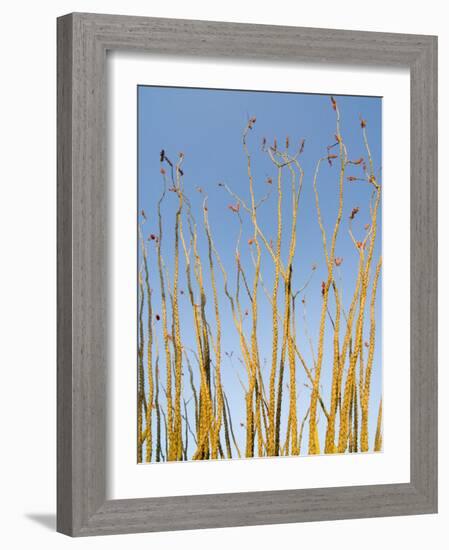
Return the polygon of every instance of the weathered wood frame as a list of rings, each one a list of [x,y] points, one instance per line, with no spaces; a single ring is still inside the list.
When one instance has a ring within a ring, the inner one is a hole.
[[[427,36],[195,21],[75,13],[58,18],[58,481],[57,530],[75,536],[235,526],[430,513],[437,512],[437,37]],[[411,321],[411,482],[400,484],[120,500],[106,500],[105,454],[107,346],[107,239],[106,122],[106,51],[124,50],[183,55],[399,66],[409,67],[411,76]]]

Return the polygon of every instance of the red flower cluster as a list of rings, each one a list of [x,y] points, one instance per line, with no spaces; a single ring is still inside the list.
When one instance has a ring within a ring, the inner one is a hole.
[[[248,124],[248,128],[251,129],[252,129],[254,125],[256,122],[256,117],[252,117],[249,121]]]
[[[349,219],[353,220],[359,211],[359,207],[354,207],[351,212],[350,217],[349,215]]]
[[[327,159],[330,166],[332,166],[332,160],[339,158],[336,156],[338,155],[332,154],[328,154]]]
[[[348,161],[348,163],[354,165],[358,165],[362,164],[364,160],[363,157],[362,157],[357,160],[353,161]]]

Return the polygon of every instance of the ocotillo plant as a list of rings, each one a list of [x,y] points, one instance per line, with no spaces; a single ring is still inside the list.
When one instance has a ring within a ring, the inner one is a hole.
[[[226,250],[221,239],[217,239],[219,221],[208,213],[218,185],[213,181],[205,190],[188,179],[184,172],[188,155],[160,150],[160,182],[150,182],[152,196],[157,195],[153,210],[139,209],[139,251],[137,322],[137,462],[151,462],[266,457],[306,454],[382,451],[382,402],[371,404],[371,381],[379,368],[375,360],[379,326],[376,310],[382,265],[379,243],[381,184],[369,144],[366,121],[360,117],[359,139],[365,153],[354,160],[348,147],[339,103],[331,96],[329,110],[335,121],[332,139],[313,160],[314,172],[304,167],[310,165],[303,138],[295,148],[291,139],[263,138],[261,152],[254,142],[256,117],[249,118],[241,133],[241,149],[245,167],[238,189],[222,181],[218,183],[221,201],[231,200],[226,209],[230,230]],[[313,202],[313,222],[321,238],[321,247],[315,250],[325,266],[323,280],[319,282],[319,311],[313,311],[313,326],[309,326],[310,312],[305,309],[318,267],[303,264],[304,237],[312,217],[301,209],[304,192],[310,192]],[[355,260],[352,278],[343,280],[344,257],[338,252],[344,239],[350,244]],[[372,191],[368,204],[347,204],[347,187],[361,186]],[[234,352],[238,360],[237,378],[243,394],[227,389]],[[259,161],[270,171],[261,188]],[[364,211],[370,211],[363,230],[357,225]],[[224,346],[231,338],[235,346],[230,354]],[[374,421],[376,432],[369,433]]]

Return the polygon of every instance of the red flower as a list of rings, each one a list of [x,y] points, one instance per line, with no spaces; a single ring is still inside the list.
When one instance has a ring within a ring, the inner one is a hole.
[[[335,261],[335,265],[338,267],[339,266],[343,263],[343,258],[341,257],[336,257],[334,261]]]
[[[349,163],[354,165],[358,165],[362,164],[364,160],[363,157],[359,158],[358,160],[354,161],[349,161]]]
[[[358,212],[359,212],[359,207],[354,207],[351,212],[351,213],[349,217],[352,221],[353,220]]]
[[[235,205],[228,205],[228,209],[229,209],[234,213],[238,213],[240,208],[240,203],[238,203],[234,206]]]
[[[328,154],[327,159],[330,166],[332,166],[332,160],[339,158],[336,156],[338,155],[332,154]]]
[[[252,129],[254,124],[255,124],[256,120],[256,117],[252,117],[252,119],[251,117],[248,123],[248,128],[251,129]]]
[[[337,104],[333,96],[330,97],[333,110],[336,111],[337,107]]]

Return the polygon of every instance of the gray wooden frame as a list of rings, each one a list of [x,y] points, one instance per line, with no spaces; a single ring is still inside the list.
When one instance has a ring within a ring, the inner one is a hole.
[[[302,28],[75,13],[58,18],[58,428],[57,530],[75,536],[236,526],[431,513],[437,511],[437,37],[429,36]],[[107,255],[106,98],[105,60],[107,50],[125,50],[182,55],[380,65],[409,67],[411,75],[411,469],[410,483],[332,488],[117,500],[106,500],[105,454],[107,347]]]

